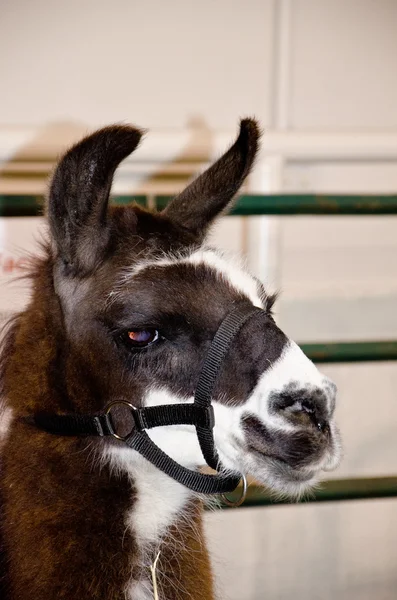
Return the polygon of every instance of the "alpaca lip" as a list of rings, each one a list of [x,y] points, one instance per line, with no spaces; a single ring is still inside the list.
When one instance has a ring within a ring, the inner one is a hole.
[[[244,428],[246,439],[245,448],[263,461],[274,461],[294,471],[307,470],[317,470],[314,465],[321,465],[332,450],[333,445],[330,437],[316,430],[311,431],[299,430],[289,432],[269,429],[255,417],[247,417],[244,421]]]
[[[264,448],[260,448],[251,442],[244,446],[244,450],[249,452],[257,460],[269,466],[274,476],[291,483],[301,483],[310,482],[317,473],[321,471],[332,471],[336,469],[340,462],[341,458],[340,454],[334,449],[329,449],[324,458],[320,462],[316,461],[309,462],[304,465],[292,465],[284,459],[272,453],[267,452]]]
[[[257,447],[254,443],[250,442],[246,447],[247,450],[252,453],[258,456],[261,460],[266,459],[275,460],[286,465],[288,465],[288,463],[283,459],[267,451],[265,450],[267,449]]]
[[[310,482],[316,474],[316,470],[308,468],[297,468],[292,466],[281,458],[276,456],[265,454],[253,447],[249,447],[248,450],[262,462],[267,462],[268,466],[269,466],[274,477],[284,482],[300,484]]]
[[[285,460],[275,455],[269,454],[255,448],[255,447],[251,445],[247,447],[251,453],[257,456],[261,461],[266,460],[270,461],[274,467],[278,467],[285,473],[289,473],[294,481],[296,480],[301,481],[306,481],[310,480],[313,476],[313,472],[309,471],[303,471],[298,468],[292,466]]]

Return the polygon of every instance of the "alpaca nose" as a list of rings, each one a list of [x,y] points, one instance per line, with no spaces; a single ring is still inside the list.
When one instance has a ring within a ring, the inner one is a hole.
[[[330,420],[334,411],[335,404],[336,386],[331,382],[327,383],[323,388],[314,387],[314,388],[301,387],[291,384],[287,386],[281,391],[273,393],[270,398],[270,410],[275,413],[286,418],[289,421],[297,425],[306,425],[310,423],[320,431],[326,431]]]

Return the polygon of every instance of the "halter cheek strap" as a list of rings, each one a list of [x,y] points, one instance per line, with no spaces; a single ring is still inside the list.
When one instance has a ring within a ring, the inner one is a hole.
[[[71,436],[112,436],[123,441],[126,445],[135,450],[163,472],[190,489],[201,494],[222,494],[233,491],[237,486],[242,476],[238,473],[232,474],[219,473],[223,468],[215,448],[213,429],[215,421],[213,408],[211,402],[215,386],[224,360],[235,337],[247,321],[263,311],[250,305],[241,305],[227,315],[216,332],[204,362],[196,389],[193,403],[143,407],[137,408],[125,400],[115,401],[109,404],[103,413],[95,415],[65,415],[36,413],[33,418],[24,419],[40,429],[53,434]],[[179,424],[194,425],[204,459],[209,466],[219,472],[214,475],[200,473],[184,467],[175,461],[159,448],[150,438],[146,431],[151,428]],[[124,405],[130,409],[132,417],[131,431],[125,436],[120,435],[116,430],[112,412],[117,405]]]
[[[216,332],[204,362],[196,389],[194,400],[195,405],[204,409],[211,407],[211,403],[214,389],[224,361],[233,341],[245,323],[255,315],[259,313],[263,313],[263,310],[244,305],[236,309],[227,315]],[[207,464],[215,470],[219,469],[220,461],[215,448],[213,433],[213,427],[209,428],[197,423],[196,430],[203,456]]]

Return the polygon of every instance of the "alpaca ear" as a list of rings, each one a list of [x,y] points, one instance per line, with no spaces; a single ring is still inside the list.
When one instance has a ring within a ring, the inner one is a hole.
[[[97,266],[103,258],[109,243],[110,231],[107,215],[108,200],[114,173],[119,163],[137,147],[142,135],[141,131],[133,127],[116,125],[101,129],[87,137],[67,151],[60,161],[55,171],[50,187],[48,205],[48,213],[50,228],[58,253],[64,264],[67,273],[85,275]]]
[[[260,134],[257,121],[249,119],[245,119],[240,122],[240,131],[237,139],[230,149],[208,169],[196,179],[179,195],[170,202],[163,212],[173,221],[201,237],[205,234],[208,227],[217,215],[227,207],[243,183],[253,164],[258,148]]]

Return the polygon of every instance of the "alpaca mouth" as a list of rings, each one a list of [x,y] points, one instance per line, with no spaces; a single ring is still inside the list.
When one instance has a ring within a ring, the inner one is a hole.
[[[255,416],[249,416],[244,419],[244,430],[247,449],[268,460],[277,460],[289,466],[293,469],[313,468],[313,465],[320,464],[333,447],[331,430],[328,425],[321,430],[311,426],[288,429],[284,429],[269,427]]]
[[[276,453],[270,454],[250,443],[246,447],[249,457],[245,462],[247,471],[256,481],[272,491],[294,497],[299,497],[305,492],[310,490],[319,481],[321,472],[334,470],[340,464],[341,454],[337,443],[333,443],[324,452],[321,457],[307,456],[305,461],[296,462],[292,464]]]
[[[298,495],[316,483],[321,471],[334,469],[339,463],[340,457],[331,427],[327,428],[324,433],[312,428],[299,429],[291,431],[272,430],[260,422],[260,428],[256,419],[249,418],[244,420],[244,426],[245,440],[244,449],[249,455],[246,465],[249,472],[256,480],[272,490],[293,495]]]

